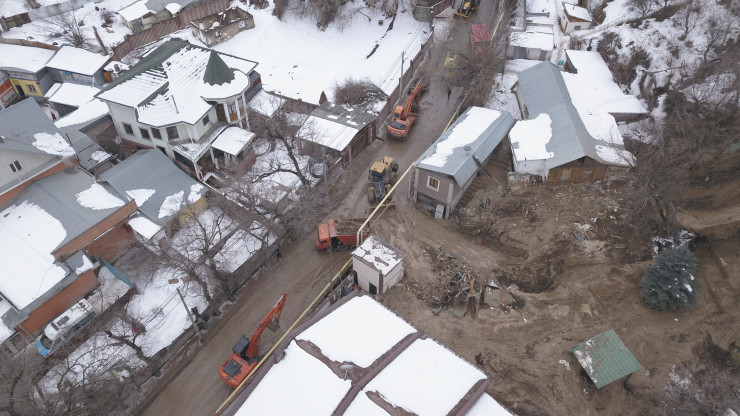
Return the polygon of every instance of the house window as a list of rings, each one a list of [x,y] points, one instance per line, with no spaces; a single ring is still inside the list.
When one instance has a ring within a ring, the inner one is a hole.
[[[127,135],[134,135],[133,129],[131,125],[126,123],[123,123],[123,127]]]
[[[21,170],[22,168],[19,162],[20,161],[15,161],[9,165],[13,173]]]
[[[564,169],[561,171],[561,175],[560,179],[563,180],[567,180],[569,179],[571,174],[571,170],[569,169]]]
[[[29,92],[34,93],[37,91],[34,85],[29,85],[31,84],[27,85],[27,88]]]
[[[171,126],[166,128],[166,132],[169,139],[175,139],[179,138],[179,134],[176,126]]]
[[[436,179],[432,177],[428,177],[427,187],[428,187],[436,191],[440,190],[439,189],[440,182]]]
[[[574,30],[579,30],[581,29],[581,25],[575,25],[574,28]]]
[[[203,125],[206,126],[210,121],[209,117],[207,114],[203,119]]]
[[[581,175],[582,180],[590,180],[592,176],[593,172],[593,170],[591,169],[584,169],[582,172],[582,177]]]
[[[149,131],[147,129],[141,128],[140,129],[140,130],[142,138],[149,139],[150,139]]]
[[[162,140],[161,139],[161,134],[159,130],[160,129],[152,128],[151,131],[154,138]]]

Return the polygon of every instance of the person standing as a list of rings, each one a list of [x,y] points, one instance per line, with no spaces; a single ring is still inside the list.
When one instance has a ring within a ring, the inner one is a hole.
[[[279,247],[278,246],[276,253],[277,259],[280,260],[282,256],[281,252]]]
[[[51,117],[53,121],[56,121],[56,116],[54,112],[51,112]]]
[[[447,100],[449,101],[451,94],[451,89],[452,88],[448,87],[447,92]]]

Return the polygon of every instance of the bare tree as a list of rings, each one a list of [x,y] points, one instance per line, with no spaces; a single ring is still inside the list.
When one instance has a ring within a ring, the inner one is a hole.
[[[715,15],[710,17],[707,22],[708,29],[704,32],[705,38],[705,42],[702,48],[703,50],[702,54],[704,62],[706,62],[710,53],[715,52],[717,48],[725,46],[733,30],[734,16],[727,13],[720,15]]]
[[[652,11],[655,4],[653,0],[629,0],[627,3],[628,7],[632,10],[639,12],[642,19],[645,19],[648,14]]]
[[[48,32],[51,39],[56,38],[62,38],[63,40],[76,47],[82,47],[89,46],[91,39],[87,32],[83,21],[78,19],[74,11],[62,13],[60,9],[58,14],[45,19],[45,28]]]
[[[696,26],[702,16],[708,0],[688,0],[678,12],[677,17],[680,20],[680,24],[683,30],[682,34],[678,39],[682,41],[686,39],[688,35]]]
[[[336,104],[345,104],[358,107],[367,110],[371,110],[374,105],[380,101],[384,101],[389,97],[378,86],[368,79],[357,80],[352,78],[348,78],[340,83],[335,83],[334,88],[334,96]]]

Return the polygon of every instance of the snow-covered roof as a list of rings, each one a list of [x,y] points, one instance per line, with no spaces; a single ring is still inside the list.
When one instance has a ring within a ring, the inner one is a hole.
[[[283,104],[286,100],[268,92],[262,89],[252,98],[248,104],[248,107],[270,118]]]
[[[54,56],[55,51],[41,48],[2,43],[0,43],[0,68],[12,71],[14,70],[26,72],[35,73],[46,67],[46,63]]]
[[[395,249],[374,236],[369,236],[361,245],[354,250],[352,254],[354,257],[362,260],[385,276],[403,261],[403,255]]]
[[[106,183],[120,194],[126,201],[135,200],[139,209],[146,217],[160,225],[166,225],[173,216],[189,205],[197,201],[205,194],[206,188],[179,169],[173,162],[157,149],[148,149],[138,151],[123,161],[101,174],[100,181]]]
[[[544,112],[550,117],[551,137],[544,149],[554,155],[545,161],[545,167],[549,169],[586,156],[608,165],[629,166],[633,156],[624,149],[622,137],[612,116],[604,112],[591,112],[585,108],[577,109],[572,101],[563,74],[558,67],[549,62],[543,62],[518,73],[518,89],[528,112],[527,119],[534,119]]]
[[[517,121],[516,125],[510,131],[509,136],[514,158],[518,161],[537,160],[544,160],[554,157],[554,152],[547,151],[546,147],[552,136],[551,119],[547,113],[542,113],[534,119]]]
[[[635,96],[623,93],[615,81],[611,72],[599,53],[594,51],[567,50],[566,55],[570,64],[574,67],[577,73],[562,73],[573,103],[581,115],[597,113],[624,114],[647,114],[647,111]]]
[[[146,0],[140,0],[118,11],[118,14],[127,21],[132,21],[144,16],[149,13],[154,13],[148,9]]]
[[[256,136],[253,132],[237,127],[228,127],[212,142],[211,147],[217,149],[234,156],[238,155],[251,141]]]
[[[0,343],[2,343],[15,333],[15,329],[5,324],[5,320],[1,319],[0,320]],[[0,318],[7,312],[13,307],[7,300],[0,298]]]
[[[152,238],[158,232],[164,228],[162,226],[150,220],[146,217],[142,215],[137,215],[129,220],[128,223],[132,228],[136,232],[148,240]]]
[[[51,60],[47,62],[46,67],[67,71],[84,75],[92,76],[106,64],[111,56],[106,56],[83,49],[65,45],[58,50]]]
[[[352,140],[366,125],[375,120],[378,116],[344,105],[334,105],[327,101],[314,110],[296,134],[300,138],[341,152],[345,150]]]
[[[582,20],[590,22],[593,20],[588,10],[584,8],[564,1],[562,2],[564,10],[567,16],[573,17]]]
[[[199,121],[213,106],[205,100],[225,99],[236,96],[245,91],[250,84],[250,74],[256,66],[255,62],[233,56],[220,53],[181,41],[167,41],[103,89],[97,96],[98,98],[136,109],[138,121],[151,126],[164,126],[179,123],[187,123],[192,125]],[[215,74],[220,77],[218,82],[208,75]]]
[[[246,389],[223,414],[241,416],[253,414],[287,415],[328,415],[334,413],[348,415],[386,415],[390,409],[397,408],[411,414],[426,415],[446,415],[455,410],[469,409],[467,415],[510,415],[485,393],[489,380],[483,372],[434,340],[428,337],[371,297],[357,292],[335,303],[324,316],[318,314],[277,352],[283,358],[274,363],[270,361],[255,374],[251,388]]]
[[[545,51],[554,49],[554,39],[553,34],[542,33],[531,31],[527,31],[523,32],[512,32],[510,41],[510,45],[522,47],[545,50]]]
[[[42,296],[65,278],[70,271],[61,264],[56,262],[51,253],[68,235],[61,222],[43,208],[31,201],[21,200],[8,205],[0,214],[0,249],[0,294],[18,309],[23,309],[36,299]]]
[[[107,104],[96,98],[88,102],[80,105],[76,110],[57,120],[55,124],[58,128],[62,128],[90,122],[109,114],[110,110]]]
[[[182,7],[183,6],[177,3],[168,3],[165,7],[170,13],[174,15],[175,14],[180,11],[180,10]]]
[[[75,107],[79,107],[83,104],[90,102],[99,91],[99,88],[95,87],[71,83],[57,83],[45,94],[45,98],[52,102]]]
[[[125,203],[116,192],[95,182],[95,178],[78,168],[72,168],[34,181],[15,196],[0,216],[0,261],[0,291],[19,309],[26,307],[60,282],[69,273],[65,268],[54,261],[53,252],[78,237],[117,212]]]
[[[477,161],[482,164],[506,136],[514,125],[514,121],[509,113],[478,107],[471,107],[456,120],[419,158],[416,163],[419,168],[448,175],[454,178],[457,184],[461,186],[477,171]]]

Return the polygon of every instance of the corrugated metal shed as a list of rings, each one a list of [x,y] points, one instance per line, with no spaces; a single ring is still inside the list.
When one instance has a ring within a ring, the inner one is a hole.
[[[628,375],[638,370],[642,367],[632,354],[623,343],[614,330],[610,329],[574,347],[572,351],[584,369],[599,389],[612,382]]]
[[[168,157],[158,150],[154,149],[141,150],[100,175],[100,181],[106,183],[120,194],[127,200],[133,199],[129,191],[154,191],[138,209],[151,220],[160,225],[166,225],[174,215],[159,217],[162,205],[167,197],[183,191],[181,209],[185,209],[193,189],[199,190],[199,197],[204,194],[206,188],[179,169]]]
[[[417,160],[416,164],[419,168],[453,177],[459,186],[464,185],[470,177],[475,174],[478,168],[476,160],[481,163],[486,160],[499,144],[508,134],[515,122],[512,116],[506,112],[498,112],[494,110],[482,109],[490,112],[491,118],[489,124],[478,137],[463,146],[454,147],[441,166],[424,162],[437,153],[439,147],[456,133],[456,129],[465,129],[466,122],[471,116],[471,112],[476,111],[480,107],[471,107],[456,120]]]

